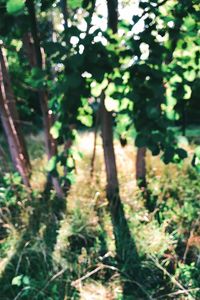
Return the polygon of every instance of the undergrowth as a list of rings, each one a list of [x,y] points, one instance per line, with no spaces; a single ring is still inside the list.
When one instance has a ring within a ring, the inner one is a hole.
[[[148,166],[148,193],[144,194],[137,187],[134,178],[134,166],[135,150],[133,145],[129,145],[124,149],[116,142],[117,161],[118,165],[121,194],[130,231],[136,245],[140,267],[134,279],[135,289],[135,296],[130,296],[123,293],[123,286],[125,282],[134,281],[119,266],[116,257],[114,238],[112,224],[104,191],[105,181],[103,158],[100,139],[98,139],[94,176],[90,178],[90,164],[92,144],[92,135],[82,135],[76,146],[77,150],[85,153],[83,158],[78,157],[76,163],[77,172],[74,183],[66,200],[66,212],[53,193],[44,196],[41,191],[40,174],[43,182],[45,159],[42,155],[42,147],[39,142],[38,150],[30,146],[29,151],[40,153],[39,163],[33,153],[32,160],[36,171],[32,178],[33,186],[37,188],[34,193],[24,189],[17,174],[1,176],[0,187],[0,300],[43,300],[80,299],[85,300],[138,299],[200,299],[200,273],[199,269],[200,259],[200,233],[199,229],[200,195],[200,177],[190,166],[190,159],[180,166],[164,166],[160,160],[148,154],[147,158]],[[147,199],[151,205],[151,210],[147,209],[146,205]]]

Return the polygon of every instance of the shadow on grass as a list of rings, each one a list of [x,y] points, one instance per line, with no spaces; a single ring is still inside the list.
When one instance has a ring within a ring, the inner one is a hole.
[[[121,201],[119,193],[116,193],[115,196],[109,199],[109,208],[112,220],[113,230],[115,239],[116,251],[116,259],[118,264],[118,268],[121,276],[121,280],[123,284],[123,300],[150,300],[157,299],[157,296],[160,296],[170,291],[170,280],[166,278],[162,272],[154,265],[148,261],[147,257],[140,258],[133,238],[131,235],[128,223],[126,219],[124,210],[123,205]],[[155,298],[151,296],[155,294]],[[159,286],[163,289],[158,288]]]
[[[143,299],[144,294],[139,287],[137,283],[141,282],[140,281],[140,259],[136,247],[135,243],[131,235],[127,220],[126,219],[124,210],[123,205],[121,201],[119,193],[116,192],[114,196],[112,195],[108,195],[110,215],[111,215],[112,222],[116,248],[116,258],[121,277],[123,284],[123,299]]]
[[[98,264],[98,260],[99,256],[104,256],[108,251],[106,232],[104,225],[104,216],[103,212],[97,209],[97,213],[101,230],[96,238],[95,234],[82,236],[77,234],[72,234],[68,239],[68,245],[66,245],[66,252],[63,256],[64,262],[55,267],[55,263],[52,258],[52,256],[57,239],[58,232],[65,210],[65,203],[57,199],[49,200],[50,195],[46,195],[42,199],[35,202],[33,213],[30,218],[29,223],[17,246],[13,255],[7,264],[5,269],[0,279],[0,300],[63,300],[67,295],[67,299],[80,299],[79,292],[71,283],[83,275],[85,271],[90,272],[95,263]],[[140,299],[151,299],[142,286],[149,286],[143,282],[148,281],[146,273],[150,271],[141,267],[141,262],[133,239],[131,235],[122,204],[118,193],[110,202],[109,210],[111,215],[116,247],[116,260],[109,257],[102,262],[108,265],[117,267],[121,276],[121,280],[123,284],[123,299],[129,300]],[[93,279],[101,281],[106,284],[113,274],[113,270],[106,269],[104,273],[93,275]],[[85,261],[80,269],[80,259],[83,248],[86,252],[84,259],[92,261],[92,264]],[[14,285],[12,285],[13,278],[18,278]]]
[[[43,194],[42,198],[36,201],[34,199],[32,203],[33,207],[33,212],[29,219],[28,225],[21,237],[12,256],[7,263],[5,268],[2,273],[0,279],[0,300],[22,299],[26,300],[37,299],[64,299],[64,293],[59,292],[59,286],[56,280],[51,282],[49,279],[52,275],[53,265],[52,258],[52,254],[57,237],[57,232],[59,228],[60,221],[65,211],[65,203],[55,198],[49,202],[50,194]],[[12,282],[14,277],[16,279]],[[60,279],[59,284],[62,282]]]
[[[113,271],[107,269],[96,272],[93,273],[94,269],[98,268],[99,263],[101,263],[101,259],[108,251],[105,235],[105,232],[102,228],[100,223],[100,230],[92,229],[84,230],[88,226],[87,224],[88,220],[86,219],[79,228],[83,230],[78,231],[71,234],[68,238],[68,246],[64,255],[66,262],[71,270],[69,275],[66,281],[66,291],[67,299],[80,299],[82,292],[81,294],[80,290],[84,291],[84,285],[88,283],[87,279],[91,279],[104,284],[108,281],[113,274]],[[104,259],[104,263],[110,263],[110,259],[106,257],[106,262]],[[97,214],[98,216],[98,210],[96,210]],[[91,273],[92,275],[86,276]]]

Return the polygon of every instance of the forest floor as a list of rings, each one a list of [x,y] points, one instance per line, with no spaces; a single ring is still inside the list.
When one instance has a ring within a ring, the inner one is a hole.
[[[149,152],[146,159],[147,165],[148,196],[154,209],[149,212],[147,208],[144,194],[138,189],[135,178],[135,164],[136,150],[132,141],[124,149],[116,139],[115,148],[120,186],[120,193],[130,231],[135,243],[140,261],[140,276],[136,274],[134,281],[135,285],[138,290],[138,296],[126,296],[123,291],[124,282],[131,280],[119,269],[115,259],[115,246],[112,223],[109,213],[105,190],[106,180],[101,140],[98,136],[94,173],[92,179],[90,173],[94,134],[90,133],[81,133],[77,139],[74,148],[76,167],[75,173],[72,179],[73,183],[66,201],[66,208],[59,214],[58,200],[54,204],[54,196],[50,196],[50,203],[46,202],[41,192],[45,183],[45,166],[47,162],[43,154],[43,135],[30,136],[28,140],[33,169],[32,186],[35,191],[30,197],[20,189],[19,184],[15,183],[13,200],[13,204],[3,204],[1,210],[1,222],[6,233],[1,234],[0,245],[0,300],[39,299],[51,300],[74,299],[88,300],[153,299],[200,299],[200,281],[199,260],[200,238],[199,220],[200,196],[200,178],[190,166],[192,158],[194,145],[188,145],[184,137],[180,141],[189,152],[189,158],[181,165],[164,165],[158,157],[153,157]]]

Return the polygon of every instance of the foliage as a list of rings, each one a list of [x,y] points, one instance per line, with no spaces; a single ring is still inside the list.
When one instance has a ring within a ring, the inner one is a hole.
[[[7,12],[10,14],[14,14],[20,11],[24,8],[25,2],[24,0],[13,0],[15,1],[8,0],[6,6],[7,4]]]

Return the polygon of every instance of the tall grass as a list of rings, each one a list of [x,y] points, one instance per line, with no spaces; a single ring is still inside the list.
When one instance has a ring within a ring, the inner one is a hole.
[[[1,223],[6,229],[1,237],[0,290],[0,300],[21,299],[34,300],[89,299],[134,299],[123,293],[122,285],[132,279],[119,267],[116,258],[116,253],[112,223],[109,213],[107,200],[105,194],[105,186],[106,182],[101,139],[97,139],[97,152],[93,178],[90,177],[90,166],[92,154],[93,134],[82,133],[74,146],[76,154],[76,168],[75,181],[66,200],[67,210],[63,211],[62,215],[58,214],[59,203],[53,194],[48,194],[50,198],[48,202],[41,192],[45,183],[45,172],[46,158],[43,151],[43,140],[42,135],[29,137],[29,151],[31,155],[33,168],[32,183],[35,191],[32,195],[24,191],[19,181],[14,184],[13,202],[5,201],[5,194],[1,201]],[[116,139],[115,145],[121,192],[121,198],[124,205],[126,217],[130,231],[135,241],[141,265],[135,285],[135,299],[200,299],[199,285],[200,279],[199,264],[200,234],[199,229],[200,183],[199,176],[190,166],[191,156],[181,165],[164,165],[158,157],[152,157],[150,153],[147,154],[147,178],[149,193],[154,209],[151,213],[146,209],[144,195],[137,187],[135,179],[135,162],[136,150],[132,142],[123,149]],[[1,191],[7,192],[9,188],[1,183]],[[192,146],[186,145],[192,156]]]

